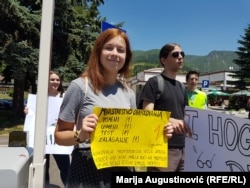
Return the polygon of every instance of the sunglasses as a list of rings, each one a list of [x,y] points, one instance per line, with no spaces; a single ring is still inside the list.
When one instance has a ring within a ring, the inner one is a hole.
[[[185,57],[185,53],[183,51],[179,52],[175,51],[177,52],[173,52],[172,55],[172,57],[175,58],[179,57],[180,53],[183,58]]]

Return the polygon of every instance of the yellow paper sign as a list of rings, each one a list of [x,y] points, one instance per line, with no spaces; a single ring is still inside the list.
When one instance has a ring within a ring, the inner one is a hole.
[[[163,131],[165,125],[169,120],[170,112],[164,111],[158,111],[154,110],[150,111],[134,109],[101,108],[94,108],[94,112],[98,117],[98,123],[94,132],[91,136],[91,150],[97,169],[115,166],[139,167],[142,166],[167,167],[168,156],[167,153],[167,140],[164,136]]]

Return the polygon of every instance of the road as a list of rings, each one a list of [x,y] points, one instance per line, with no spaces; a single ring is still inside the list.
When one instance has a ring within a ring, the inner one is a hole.
[[[53,156],[51,156],[50,161],[50,187],[48,188],[64,188],[64,186],[60,178],[59,171],[54,159]],[[6,147],[8,146],[8,142],[9,136],[7,135],[0,135],[0,146],[2,147]]]

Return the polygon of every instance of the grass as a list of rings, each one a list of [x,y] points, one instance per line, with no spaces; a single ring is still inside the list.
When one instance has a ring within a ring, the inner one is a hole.
[[[13,131],[22,131],[23,129],[24,123],[24,119],[19,119],[15,118],[15,115],[9,110],[0,109],[0,135],[3,135],[8,134]],[[0,98],[3,99],[12,99],[12,97],[8,94],[3,94],[1,91],[0,96]],[[24,98],[27,98],[28,94],[28,92],[25,92],[24,94]]]
[[[13,113],[9,110],[4,110],[0,109],[0,135],[3,135],[8,134],[13,131],[22,131],[23,129],[24,123],[24,119],[17,119],[12,117],[14,116]]]
[[[13,98],[8,95],[9,94],[4,94],[0,92],[0,98],[5,99],[11,99]]]

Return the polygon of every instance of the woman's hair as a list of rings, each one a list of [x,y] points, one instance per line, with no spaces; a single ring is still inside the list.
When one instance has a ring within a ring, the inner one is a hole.
[[[171,43],[164,45],[160,50],[159,57],[160,63],[163,65],[161,62],[161,58],[167,58],[170,52],[171,53],[173,51],[176,46],[181,47],[179,44],[175,43]]]
[[[129,40],[127,34],[122,31],[118,29],[114,28],[110,29],[108,29],[101,33],[96,40],[88,62],[88,66],[86,70],[82,75],[83,77],[87,77],[86,76],[90,79],[93,86],[94,92],[98,92],[102,90],[105,86],[105,82],[103,73],[102,72],[103,67],[101,63],[101,54],[105,43],[106,43],[116,36],[121,36],[124,40],[126,44],[126,55],[125,62],[124,66],[120,69],[118,73],[120,78],[124,79],[128,78],[130,71],[130,64],[132,57],[132,53]]]
[[[61,98],[64,92],[64,89],[62,83],[63,82],[61,78],[59,73],[57,71],[53,70],[54,71],[50,71],[49,74],[49,79],[51,74],[55,74],[59,77],[60,81],[60,84],[57,90],[59,93],[60,91],[60,96]]]

